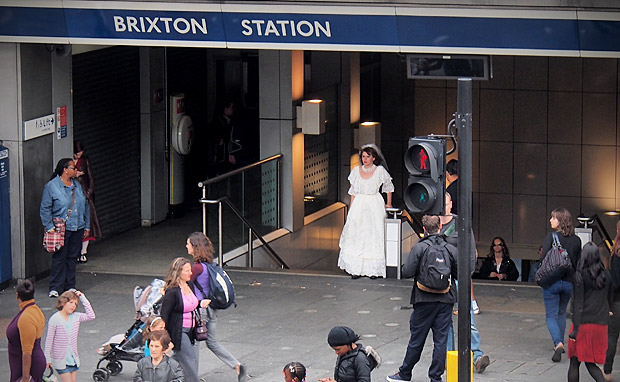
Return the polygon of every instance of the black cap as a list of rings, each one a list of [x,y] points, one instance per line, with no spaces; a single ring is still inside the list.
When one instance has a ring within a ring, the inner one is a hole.
[[[360,338],[354,332],[351,328],[344,326],[338,326],[331,329],[328,335],[328,342],[331,347],[349,345],[356,342]]]

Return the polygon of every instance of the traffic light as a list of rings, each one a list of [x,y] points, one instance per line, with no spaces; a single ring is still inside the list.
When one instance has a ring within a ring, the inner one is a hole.
[[[444,139],[431,136],[419,137],[409,138],[408,148],[405,154],[404,162],[409,173],[408,182],[408,186],[405,191],[404,199],[408,209],[413,212],[419,212],[431,215],[443,215],[445,211],[445,175],[446,169],[445,152],[446,144]]]

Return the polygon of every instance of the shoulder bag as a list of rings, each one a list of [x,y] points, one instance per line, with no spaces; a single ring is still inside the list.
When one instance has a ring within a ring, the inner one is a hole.
[[[194,332],[194,337],[196,341],[203,341],[207,340],[207,321],[202,319],[199,308],[196,308],[193,312],[195,321]]]
[[[560,274],[563,276],[568,270],[572,269],[572,264],[567,252],[560,244],[558,235],[555,231],[553,234],[553,244],[551,248],[547,253],[535,275],[535,280],[539,286],[543,286],[546,278],[554,274]]]
[[[46,251],[50,253],[54,253],[61,249],[64,245],[66,222],[71,214],[75,203],[75,186],[72,192],[72,203],[68,211],[67,215],[64,219],[60,218],[53,218],[52,220],[55,227],[52,231],[45,231],[43,241],[43,246]]]

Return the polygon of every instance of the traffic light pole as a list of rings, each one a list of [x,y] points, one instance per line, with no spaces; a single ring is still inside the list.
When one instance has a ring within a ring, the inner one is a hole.
[[[458,139],[459,182],[458,197],[459,204],[457,224],[458,238],[458,325],[458,382],[471,381],[472,366],[471,355],[471,333],[470,329],[471,311],[471,257],[475,252],[475,248],[471,248],[472,236],[472,80],[468,78],[458,78],[456,126]]]

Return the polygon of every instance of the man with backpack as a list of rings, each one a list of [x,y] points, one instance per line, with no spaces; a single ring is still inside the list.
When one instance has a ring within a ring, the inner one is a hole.
[[[414,278],[414,284],[411,297],[413,309],[410,319],[410,337],[404,360],[398,372],[385,378],[390,382],[403,381],[411,381],[412,369],[419,360],[429,331],[433,330],[434,349],[431,363],[428,374],[431,382],[440,382],[445,369],[445,358],[449,327],[452,321],[451,315],[456,298],[456,293],[453,280],[458,278],[456,248],[445,240],[444,236],[440,234],[441,224],[439,216],[425,215],[422,219],[425,234],[425,238],[416,244],[411,251],[402,271],[403,277]]]

